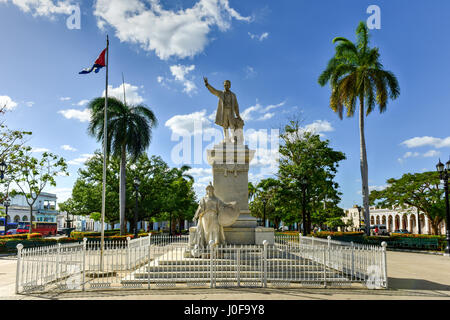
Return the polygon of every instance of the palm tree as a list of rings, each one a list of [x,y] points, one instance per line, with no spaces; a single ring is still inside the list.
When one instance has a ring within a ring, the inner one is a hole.
[[[332,43],[338,43],[335,49],[335,55],[328,63],[327,67],[320,76],[318,81],[321,86],[325,86],[329,81],[331,86],[330,108],[342,119],[344,106],[347,110],[347,117],[353,117],[356,109],[356,101],[359,100],[360,163],[362,182],[362,192],[365,221],[369,221],[369,201],[368,178],[368,170],[364,129],[364,113],[367,117],[378,104],[380,113],[384,113],[389,98],[393,100],[399,96],[400,92],[398,81],[392,72],[383,70],[383,66],[379,61],[380,54],[378,48],[370,48],[368,28],[364,22],[360,22],[356,31],[357,39],[356,44],[343,37],[334,38]],[[366,233],[369,234],[369,222],[366,227]]]
[[[257,188],[251,183],[253,182],[248,182],[248,200],[251,201],[253,199],[257,192]]]
[[[156,117],[152,111],[144,105],[129,106],[115,98],[108,98],[108,117],[107,124],[108,128],[107,143],[107,156],[111,153],[116,157],[120,157],[120,183],[119,187],[120,219],[120,226],[121,234],[125,233],[126,166],[127,153],[131,157],[132,161],[136,161],[139,156],[147,149],[150,144],[152,137],[152,129],[157,126],[157,121]],[[97,141],[104,141],[104,112],[105,98],[95,98],[89,104],[89,108],[91,112],[91,118],[88,130],[89,134],[97,138]]]

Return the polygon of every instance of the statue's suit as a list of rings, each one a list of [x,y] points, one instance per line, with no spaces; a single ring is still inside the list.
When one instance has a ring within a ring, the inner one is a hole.
[[[219,98],[218,107],[217,109],[215,123],[220,126],[224,128],[224,120],[225,116],[224,114],[225,110],[223,106],[224,104],[224,91],[221,91],[217,90],[210,85],[208,83],[207,87],[210,92]],[[232,127],[234,130],[235,126],[235,122],[234,119],[240,115],[239,111],[239,107],[236,96],[233,92],[230,91],[232,97],[231,102],[232,102],[231,109],[231,110],[233,114],[228,115],[229,118],[232,123]]]

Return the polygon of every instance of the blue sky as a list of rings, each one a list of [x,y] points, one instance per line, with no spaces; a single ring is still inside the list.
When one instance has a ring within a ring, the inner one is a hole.
[[[79,71],[90,66],[104,48],[106,34],[110,35],[110,92],[121,97],[122,71],[125,76],[127,103],[145,103],[155,112],[159,120],[148,154],[160,156],[172,166],[180,165],[173,153],[180,141],[173,141],[172,134],[192,129],[194,119],[200,121],[206,131],[218,128],[211,122],[218,100],[204,88],[202,76],[207,76],[213,86],[220,90],[225,79],[232,80],[231,90],[237,94],[241,113],[246,121],[247,139],[253,141],[264,130],[278,129],[293,117],[302,119],[304,128],[312,129],[329,139],[332,147],[345,153],[348,159],[341,163],[337,179],[343,194],[341,205],[346,208],[360,203],[359,136],[357,118],[340,119],[328,107],[330,88],[317,85],[317,79],[334,52],[333,38],[340,35],[354,40],[356,25],[370,16],[366,11],[370,4],[381,8],[381,30],[371,30],[371,45],[379,47],[383,66],[397,75],[401,89],[400,98],[389,103],[385,114],[374,112],[366,119],[366,137],[369,166],[369,186],[382,189],[388,178],[399,177],[404,173],[434,170],[439,157],[445,162],[450,154],[449,118],[450,84],[448,76],[450,68],[448,32],[450,28],[450,2],[445,0],[425,1],[393,0],[389,1],[333,0],[308,1],[230,0],[152,0],[108,0],[86,1],[0,0],[0,36],[2,43],[0,54],[0,101],[7,102],[11,112],[5,116],[9,127],[33,131],[30,143],[38,156],[41,150],[49,150],[66,158],[69,162],[70,177],[58,177],[58,187],[45,190],[57,193],[60,201],[67,199],[82,163],[101,145],[86,133],[89,116],[86,110],[86,101],[102,94],[105,88],[105,70],[97,74],[79,75]],[[255,182],[274,173],[277,165],[269,146],[262,148],[250,171],[250,180]],[[206,161],[195,165],[193,154],[190,162],[200,196],[211,177],[211,170]],[[68,29],[66,21],[78,5],[81,10],[81,29]],[[211,142],[204,141],[202,150]]]

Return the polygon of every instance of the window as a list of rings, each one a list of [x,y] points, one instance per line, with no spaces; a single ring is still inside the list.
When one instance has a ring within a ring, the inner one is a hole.
[[[25,214],[25,216],[23,216],[22,221],[26,222],[27,220],[28,222],[28,218]]]

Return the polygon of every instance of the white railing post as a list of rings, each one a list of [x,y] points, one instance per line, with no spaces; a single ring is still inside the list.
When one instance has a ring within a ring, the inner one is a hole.
[[[353,282],[354,278],[356,281],[354,266],[354,244],[352,240],[351,245],[351,279]]]
[[[386,252],[387,244],[384,240],[381,245],[382,245],[382,260],[383,276],[385,280],[385,288],[388,289],[388,282],[387,269],[387,265]]]
[[[82,291],[85,291],[85,275],[86,269],[85,265],[86,259],[86,255],[87,237],[83,238],[83,251],[82,268]]]
[[[18,253],[17,254],[17,261],[16,278],[16,282],[15,293],[17,294],[19,293],[20,275],[21,268],[22,264],[22,254],[23,244],[19,243],[16,248],[17,248]]]
[[[58,243],[57,248],[57,261],[56,266],[57,270],[56,275],[58,282],[60,278],[61,268],[61,243]]]
[[[210,260],[210,287],[213,288],[215,287],[214,274],[214,241],[212,240],[209,241]]]
[[[330,254],[331,250],[331,237],[329,234],[327,237],[327,247],[328,245],[327,251],[328,257],[327,257],[329,265],[331,266]]]
[[[325,248],[321,247],[323,248],[323,265],[324,269],[323,267],[324,284],[324,288],[327,288],[327,274],[326,257],[326,252]]]
[[[263,242],[263,279],[263,284],[264,288],[267,288],[267,256],[268,252],[267,251],[268,246],[268,242],[269,241],[265,240]]]
[[[151,254],[151,233],[149,233],[149,239],[148,252],[147,269],[147,276],[148,282],[147,280],[148,288],[149,290],[150,288],[150,272]]]
[[[127,270],[130,270],[131,268],[131,255],[130,240],[131,240],[130,237],[128,237],[126,238],[127,242]]]
[[[241,252],[239,248],[237,248],[237,286],[240,287],[240,267],[241,263],[240,254]]]

